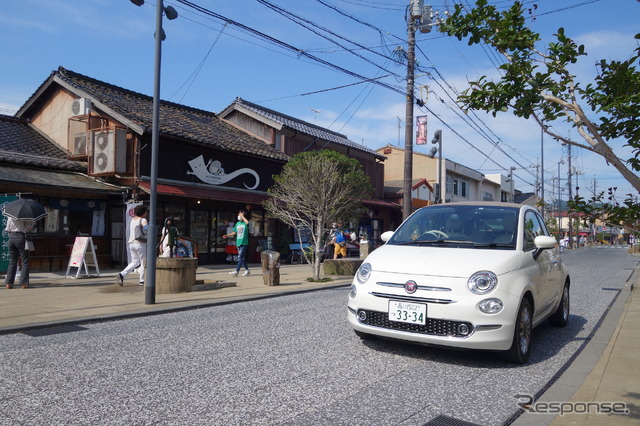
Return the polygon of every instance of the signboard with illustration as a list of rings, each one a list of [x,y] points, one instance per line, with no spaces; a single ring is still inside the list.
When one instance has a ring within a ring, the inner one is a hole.
[[[266,158],[256,155],[244,154],[194,145],[187,145],[164,140],[162,149],[164,154],[158,159],[158,178],[172,182],[191,183],[201,186],[209,186],[228,189],[232,188],[244,191],[255,191],[266,192],[273,184],[273,176],[280,174],[285,163],[279,160]],[[141,175],[150,177],[150,170],[148,166],[150,159],[148,150],[142,150],[141,155]]]

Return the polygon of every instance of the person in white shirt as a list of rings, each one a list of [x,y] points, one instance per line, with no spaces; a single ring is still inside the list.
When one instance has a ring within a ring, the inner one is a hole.
[[[130,225],[129,238],[128,242],[131,261],[126,268],[117,274],[117,282],[122,287],[125,277],[136,269],[139,275],[139,285],[142,286],[144,285],[147,234],[148,227],[147,214],[147,207],[143,205],[139,205],[134,208],[135,219],[133,218]]]
[[[20,284],[22,288],[28,288],[29,282],[29,271],[30,253],[25,247],[27,238],[26,233],[35,227],[35,222],[28,220],[17,220],[9,216],[6,227],[9,237],[8,246],[10,258],[5,279],[5,285],[7,289],[12,289],[17,271],[18,257],[21,261]]]

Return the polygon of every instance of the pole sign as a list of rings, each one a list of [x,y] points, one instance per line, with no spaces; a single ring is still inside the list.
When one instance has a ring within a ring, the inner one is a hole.
[[[416,116],[416,144],[418,145],[427,144],[427,116]]]

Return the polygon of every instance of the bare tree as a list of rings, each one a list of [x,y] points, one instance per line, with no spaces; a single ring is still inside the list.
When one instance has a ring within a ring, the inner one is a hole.
[[[275,183],[269,192],[270,198],[263,203],[267,212],[275,218],[294,228],[300,238],[300,229],[306,229],[310,231],[313,244],[313,253],[303,251],[304,256],[312,266],[314,279],[318,280],[320,276],[321,253],[325,247],[327,232],[327,225],[332,222],[342,222],[358,215],[361,208],[361,201],[371,196],[372,188],[368,178],[357,161],[332,150],[297,153],[284,167],[282,173],[274,177]]]

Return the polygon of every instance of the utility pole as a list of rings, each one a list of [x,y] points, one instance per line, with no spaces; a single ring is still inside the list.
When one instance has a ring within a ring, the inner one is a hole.
[[[541,213],[544,220],[545,218],[545,189],[544,166],[544,147],[543,143],[544,139],[544,126],[542,122],[541,131],[541,184],[540,197],[542,201]]]
[[[439,24],[443,21],[438,12],[432,13],[432,6],[424,6],[423,0],[410,0],[406,17],[407,21],[408,44],[407,57],[407,76],[406,105],[405,130],[405,148],[404,169],[403,192],[403,220],[407,218],[412,212],[411,197],[411,192],[413,173],[413,118],[414,114],[413,105],[414,101],[415,57],[415,33],[417,28],[423,33],[427,33],[431,31],[431,26]],[[419,105],[423,105],[422,101],[418,101]],[[444,16],[449,16],[446,12]]]
[[[415,20],[422,16],[417,14],[422,12],[418,0],[411,0],[407,16],[408,49],[407,64],[407,78],[405,126],[404,181],[403,182],[403,220],[410,216],[412,209],[412,196],[411,198],[413,166],[412,162],[413,158],[413,120],[414,85],[415,63],[415,30],[416,32]]]
[[[568,152],[568,200],[572,200],[573,196],[572,195],[572,177],[571,154],[571,145],[567,144]],[[569,209],[567,209],[567,215],[569,223],[568,225],[569,233],[569,248],[574,248],[573,243],[573,221],[569,213]]]

